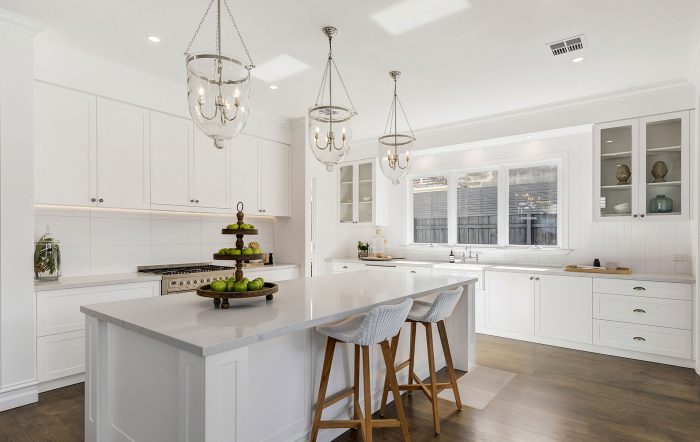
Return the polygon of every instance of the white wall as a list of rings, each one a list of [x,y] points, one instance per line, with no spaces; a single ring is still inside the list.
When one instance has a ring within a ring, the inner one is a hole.
[[[35,366],[35,356],[32,236],[33,160],[33,85],[32,79],[34,38],[41,30],[43,25],[0,9],[0,246],[0,411],[37,401]]]
[[[543,250],[515,252],[491,249],[482,255],[485,262],[524,264],[559,265],[567,263],[589,263],[595,258],[629,264],[639,272],[692,273],[691,261],[673,262],[673,254],[697,255],[691,246],[691,221],[667,222],[594,223],[592,206],[593,178],[593,148],[591,127],[593,123],[673,111],[695,108],[694,88],[686,82],[674,82],[666,85],[590,98],[504,115],[485,118],[443,127],[416,131],[419,147],[426,148],[463,145],[452,153],[415,157],[413,173],[461,167],[467,168],[557,156],[565,157],[567,232],[569,253]],[[449,249],[420,247],[397,247],[406,243],[406,224],[407,210],[404,184],[391,187],[389,194],[390,225],[384,228],[384,235],[389,241],[395,255],[418,258],[448,259]],[[318,240],[323,246],[322,257],[351,256],[356,253],[355,245],[358,240],[368,240],[374,233],[375,226],[341,225],[335,220],[324,225]],[[336,174],[320,174],[319,206],[332,207],[335,218],[336,192]],[[347,160],[376,156],[376,143],[371,140],[354,144]],[[477,136],[509,137],[508,144],[488,143]],[[530,141],[515,135],[542,131]],[[469,149],[463,146],[470,142],[478,147]],[[586,132],[581,134],[579,125],[587,127]],[[561,132],[571,133],[563,136],[555,135]]]
[[[69,208],[36,206],[34,221],[34,237],[38,238],[50,227],[52,234],[61,241],[62,269],[63,276],[135,272],[139,265],[178,264],[200,262],[212,262],[212,254],[223,247],[234,247],[235,237],[221,234],[221,229],[230,223],[236,222],[235,215],[213,215],[205,214],[87,208]],[[259,231],[259,236],[246,237],[246,241],[258,241],[265,252],[274,252],[274,219],[267,217],[246,217],[246,222],[254,224]],[[233,265],[228,262],[216,261],[220,265]]]

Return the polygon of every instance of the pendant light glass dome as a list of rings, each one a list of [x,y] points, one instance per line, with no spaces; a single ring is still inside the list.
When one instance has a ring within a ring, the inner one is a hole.
[[[345,157],[349,150],[352,137],[351,118],[357,114],[339,72],[332,55],[332,39],[337,33],[337,29],[333,27],[326,27],[322,30],[328,38],[329,50],[322,80],[315,104],[308,110],[308,126],[309,146],[317,160],[325,165],[328,171],[332,171],[335,165]],[[339,101],[333,94],[339,83],[345,93],[346,102]],[[336,79],[334,80],[334,71]]]
[[[213,140],[216,148],[224,148],[226,142],[241,132],[247,121],[250,110],[250,71],[255,67],[226,0],[211,0],[185,52],[188,92],[188,103],[191,116],[196,127]],[[245,51],[248,59],[247,64],[231,56],[222,53],[221,40],[221,10],[222,2]],[[214,52],[189,52],[204,22],[214,3],[216,3],[216,47]]]
[[[411,128],[400,100],[397,93],[397,80],[400,75],[400,71],[392,71],[388,74],[394,79],[394,92],[389,114],[387,120],[384,135],[378,138],[378,158],[380,163],[380,167],[384,175],[391,180],[393,184],[398,184],[401,180],[407,176],[410,171],[413,145],[416,139]],[[399,108],[403,117],[407,130],[401,133],[398,126],[398,114]]]

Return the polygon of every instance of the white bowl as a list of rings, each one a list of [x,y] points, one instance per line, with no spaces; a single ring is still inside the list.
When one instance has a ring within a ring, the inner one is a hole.
[[[625,202],[625,203],[618,204],[613,206],[613,211],[618,214],[627,214],[631,212],[631,207],[629,202]]]

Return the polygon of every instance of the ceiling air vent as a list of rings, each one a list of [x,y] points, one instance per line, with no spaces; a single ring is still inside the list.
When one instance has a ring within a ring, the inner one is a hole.
[[[552,52],[550,53],[555,56],[581,50],[585,47],[585,39],[584,35],[580,35],[547,44],[547,50]]]

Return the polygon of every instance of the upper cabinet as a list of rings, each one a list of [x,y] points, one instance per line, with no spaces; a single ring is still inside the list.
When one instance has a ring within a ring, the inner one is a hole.
[[[149,144],[148,139],[149,126],[148,111],[142,108],[92,96],[71,90],[37,82],[35,86],[35,203],[124,208],[148,208],[150,204],[150,179],[148,175]]]
[[[228,149],[216,149],[210,139],[194,128],[190,120],[154,111],[151,111],[151,174],[152,178],[151,201],[156,208],[166,208],[177,211],[177,207],[185,207],[189,210],[205,211],[210,209],[214,211],[230,211]]]
[[[235,209],[238,202],[242,202],[246,213],[250,215],[289,216],[290,210],[290,176],[291,159],[289,146],[247,135],[240,135],[232,141],[231,158],[231,195],[232,207]]]
[[[594,140],[595,157],[594,174],[594,216],[597,221],[632,220],[668,220],[687,219],[689,206],[689,169],[690,111],[672,113],[600,124],[595,125]]]
[[[34,142],[35,186],[35,202],[41,204],[75,205],[82,206],[96,204],[97,178],[96,106],[97,100],[94,96],[43,83],[35,82]]]
[[[339,163],[338,168],[338,219],[339,223],[385,225],[388,217],[387,208],[386,192],[389,180],[377,175],[378,165],[376,159],[366,159],[357,161]]]

